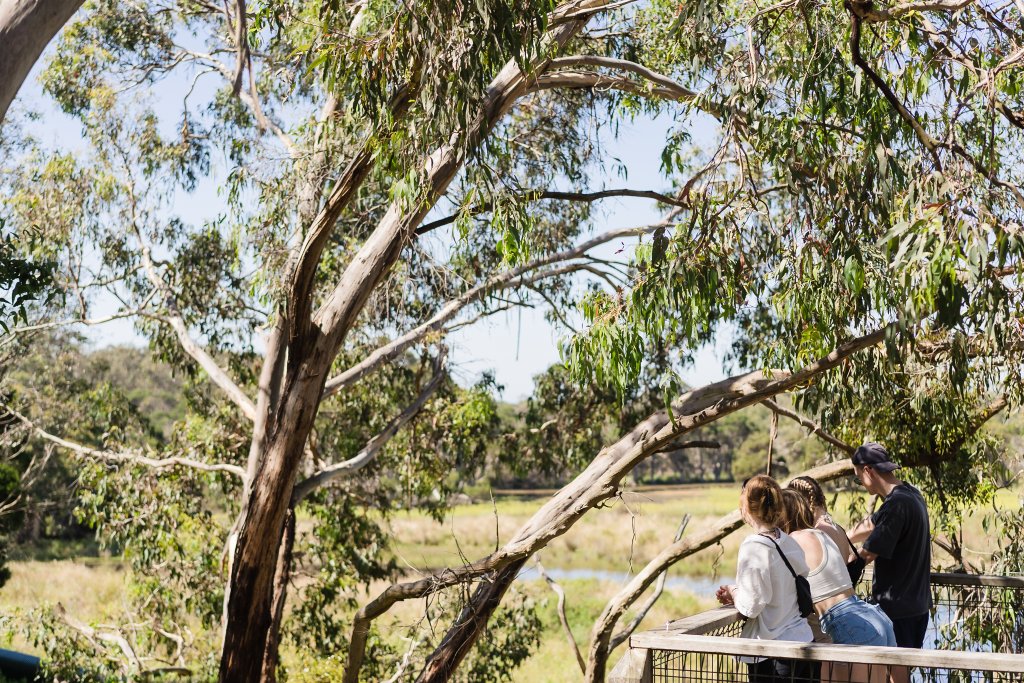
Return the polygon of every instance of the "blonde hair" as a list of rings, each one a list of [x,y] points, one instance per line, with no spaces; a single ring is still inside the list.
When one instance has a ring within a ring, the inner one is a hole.
[[[804,495],[813,508],[818,508],[827,509],[824,493],[819,483],[813,478],[806,476],[795,477],[786,488],[797,491]]]
[[[799,530],[813,528],[814,524],[814,515],[810,503],[803,493],[797,490],[789,488],[782,491],[784,507],[786,512],[786,519],[783,529],[786,533],[792,533]]]
[[[772,477],[763,474],[759,474],[746,481],[743,488],[743,495],[745,496],[749,513],[754,520],[764,525],[775,527],[780,527],[785,523],[786,515],[783,499],[782,489]]]

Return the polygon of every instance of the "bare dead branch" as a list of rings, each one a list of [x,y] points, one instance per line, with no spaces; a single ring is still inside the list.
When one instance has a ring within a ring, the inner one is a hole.
[[[652,594],[637,611],[633,619],[621,630],[612,637],[609,648],[609,652],[613,651],[628,639],[637,628],[662,595],[667,578],[668,567],[665,567],[659,575]],[[674,536],[673,543],[678,543],[691,519],[690,513],[686,513],[683,517],[679,526]],[[586,673],[586,668],[583,664],[583,672]]]
[[[422,642],[419,638],[410,639],[410,644],[396,670],[394,674],[383,683],[397,683],[401,680],[411,663],[412,657],[415,651]]]
[[[539,574],[557,596],[557,602],[556,609],[564,632],[572,650],[576,657],[581,673],[585,672],[586,665],[579,648],[568,621],[565,610],[566,600],[566,595],[564,589],[545,571],[539,555],[535,557],[535,565]]]
[[[121,651],[126,661],[125,670],[129,675],[141,671],[143,667],[139,658],[132,647],[122,633],[116,629],[96,629],[76,619],[69,614],[61,603],[57,603],[55,610],[57,614],[66,625],[83,636],[92,643],[95,648],[99,649],[98,641],[108,642],[117,646]]]
[[[781,415],[795,421],[803,427],[809,430],[810,434],[817,436],[827,443],[850,455],[856,450],[853,446],[847,444],[825,430],[819,425],[805,416],[781,406],[773,399],[768,399],[763,403],[777,415]]]
[[[145,308],[145,305],[137,309],[122,312],[96,318],[72,318],[63,320],[32,324],[11,329],[0,337],[0,345],[9,343],[19,335],[31,332],[77,325],[90,326],[96,326],[118,320],[140,316]]]

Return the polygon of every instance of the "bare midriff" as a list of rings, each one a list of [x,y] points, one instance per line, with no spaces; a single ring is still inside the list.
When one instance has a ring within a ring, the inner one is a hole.
[[[835,605],[853,596],[854,592],[852,588],[819,601],[814,604],[815,610],[819,617],[823,615],[826,611]]]

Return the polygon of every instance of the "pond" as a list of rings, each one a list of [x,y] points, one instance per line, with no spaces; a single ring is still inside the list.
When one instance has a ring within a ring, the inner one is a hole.
[[[569,569],[558,569],[545,567],[546,573],[556,581],[592,579],[621,585],[625,585],[633,576],[627,572],[617,572],[613,571],[581,568]],[[720,578],[716,579],[701,577],[677,576],[669,576],[666,580],[666,589],[685,591],[704,598],[713,598],[718,587],[726,581]],[[541,580],[542,578],[535,567],[530,566],[521,571],[518,578],[525,581]]]

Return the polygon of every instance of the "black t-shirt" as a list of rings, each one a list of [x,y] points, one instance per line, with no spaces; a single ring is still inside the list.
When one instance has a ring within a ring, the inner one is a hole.
[[[902,483],[895,487],[872,517],[875,528],[863,544],[865,549],[876,554],[872,598],[891,619],[919,616],[927,612],[932,606],[930,583],[930,529],[926,504],[920,491],[908,484]]]

